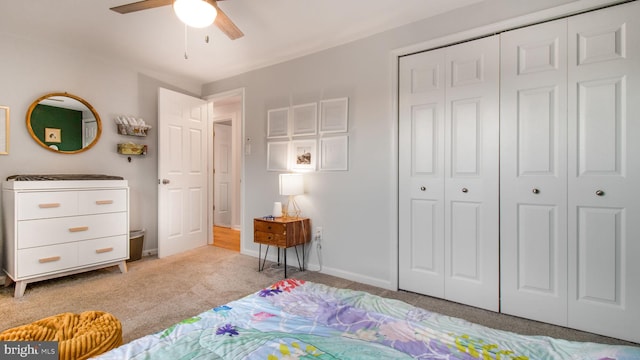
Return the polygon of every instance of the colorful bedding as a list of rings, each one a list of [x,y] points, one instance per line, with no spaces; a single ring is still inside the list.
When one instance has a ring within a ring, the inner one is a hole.
[[[555,359],[640,359],[640,347],[616,346],[568,341],[539,336],[525,336],[493,329],[418,308],[397,300],[388,299],[358,291],[334,288],[301,280],[287,279],[251,295],[205,312],[176,324],[165,330],[133,341],[98,357],[100,359],[267,359],[411,359],[513,359],[517,360],[534,359],[538,360]]]

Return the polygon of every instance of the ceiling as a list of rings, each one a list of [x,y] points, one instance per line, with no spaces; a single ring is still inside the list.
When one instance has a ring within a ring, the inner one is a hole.
[[[204,29],[186,28],[174,15],[171,5],[124,15],[108,10],[112,7],[129,3],[135,0],[0,0],[0,32],[12,33],[26,40],[74,46],[97,57],[108,57],[151,71],[185,77],[200,83],[206,83],[301,56],[348,42],[478,2],[483,0],[221,0],[218,5],[246,35],[232,42],[214,26]]]

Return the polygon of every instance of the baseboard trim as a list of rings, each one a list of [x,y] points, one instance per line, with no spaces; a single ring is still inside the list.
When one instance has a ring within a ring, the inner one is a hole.
[[[158,253],[157,247],[156,249],[143,249],[142,254],[142,256],[156,256]]]
[[[382,288],[388,290],[396,291],[397,290],[391,281],[367,276],[351,272],[329,267],[323,265],[321,270],[319,264],[309,261],[306,265],[307,271],[315,271],[324,274],[339,277],[348,280]],[[258,258],[258,251],[246,249],[242,249],[241,254],[252,256]],[[267,260],[274,262],[277,261],[276,251],[268,253]]]

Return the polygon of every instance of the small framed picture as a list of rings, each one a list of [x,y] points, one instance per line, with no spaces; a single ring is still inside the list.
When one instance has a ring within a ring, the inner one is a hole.
[[[279,142],[271,142],[267,143],[267,171],[284,171],[288,170],[289,150],[289,141],[281,141]]]
[[[315,135],[317,132],[317,103],[311,103],[309,104],[298,105],[292,107],[292,116],[293,120],[292,125],[292,136],[298,136]]]
[[[268,110],[267,115],[267,138],[281,138],[289,136],[289,107],[285,108],[281,108]]]
[[[328,137],[320,139],[320,162],[319,169],[322,171],[344,171],[348,170],[348,135],[340,136]]]
[[[57,128],[45,128],[45,142],[48,143],[61,143],[61,129]]]
[[[292,141],[291,156],[290,154],[291,170],[316,170],[316,149],[317,145],[315,139],[311,140],[300,140]]]
[[[348,132],[348,98],[337,98],[339,99],[322,100],[320,103],[320,133],[331,133]]]

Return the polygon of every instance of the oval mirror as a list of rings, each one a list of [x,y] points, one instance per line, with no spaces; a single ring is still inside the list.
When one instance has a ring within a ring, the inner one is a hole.
[[[95,145],[100,137],[102,129],[100,117],[93,107],[85,100],[75,95],[67,93],[50,93],[35,100],[30,106],[26,116],[27,129],[32,137],[38,144],[51,151],[59,153],[69,154],[83,152]]]

